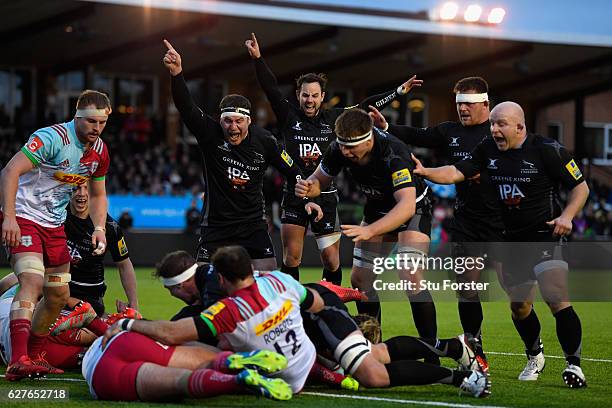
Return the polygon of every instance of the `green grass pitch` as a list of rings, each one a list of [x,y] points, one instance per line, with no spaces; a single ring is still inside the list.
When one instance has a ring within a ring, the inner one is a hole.
[[[517,377],[526,361],[524,356],[497,353],[522,353],[522,344],[512,324],[507,304],[503,302],[487,302],[483,304],[485,318],[483,330],[485,347],[491,364],[492,396],[487,399],[478,400],[468,396],[459,397],[455,388],[439,385],[429,386],[399,387],[391,389],[366,390],[350,393],[319,386],[308,386],[303,394],[286,403],[275,402],[246,395],[223,396],[204,400],[186,400],[163,404],[130,403],[130,406],[151,406],[158,407],[191,405],[215,407],[237,406],[241,407],[294,406],[348,407],[385,406],[427,406],[462,407],[483,405],[499,407],[612,407],[612,303],[577,303],[573,305],[582,319],[583,333],[583,367],[589,384],[586,389],[572,390],[565,387],[560,375],[564,365],[562,354],[556,338],[554,320],[544,303],[536,305],[542,325],[542,336],[547,356],[546,369],[537,382],[518,382]],[[93,401],[79,371],[43,380],[9,383],[0,378],[0,407],[9,406],[23,407],[44,406],[68,408],[101,406],[108,407],[123,407],[129,404]],[[158,281],[152,279],[150,268],[137,268],[139,298],[143,315],[150,319],[169,318],[182,304],[171,297]],[[383,334],[385,338],[405,334],[416,335],[409,306],[407,302],[388,302],[383,304]],[[53,388],[69,389],[69,401],[18,401],[7,398],[9,390],[26,388],[48,389]],[[455,301],[446,300],[437,302],[439,337],[453,337],[461,332]],[[112,309],[115,298],[124,298],[116,270],[109,268],[106,275],[109,288],[106,297],[107,308]],[[304,268],[301,272],[305,282],[317,280],[321,270]],[[345,271],[344,285],[348,285],[348,271]],[[334,394],[335,397],[317,395],[320,393]],[[1,268],[0,277],[9,271]],[[453,362],[449,360],[447,364],[451,367]]]

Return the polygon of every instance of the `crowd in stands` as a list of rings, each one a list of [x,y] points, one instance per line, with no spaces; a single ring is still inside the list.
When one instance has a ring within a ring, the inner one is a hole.
[[[103,139],[110,149],[112,162],[107,179],[108,194],[134,195],[179,196],[187,195],[198,196],[204,191],[201,158],[197,145],[186,143],[183,138],[172,147],[165,142],[165,123],[162,119],[147,118],[143,115],[129,115],[121,117],[117,116],[108,125],[103,134]],[[592,179],[589,183],[591,192],[589,200],[574,222],[573,238],[587,240],[612,236],[612,189]],[[35,127],[25,114],[20,123],[11,123],[7,115],[0,109],[0,168],[5,165],[15,152],[19,150]],[[336,181],[341,204],[339,210],[343,223],[357,223],[361,218],[364,199],[353,182],[341,174]],[[279,204],[282,197],[283,180],[279,173],[271,169],[267,173],[264,191],[272,228],[280,226]],[[434,207],[434,223],[432,231],[434,241],[445,242],[448,238],[448,220],[452,215],[452,200],[437,198]],[[191,208],[191,218],[198,218]]]

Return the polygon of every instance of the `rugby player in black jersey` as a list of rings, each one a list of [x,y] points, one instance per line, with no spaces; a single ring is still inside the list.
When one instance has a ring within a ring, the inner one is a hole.
[[[490,136],[488,88],[487,82],[482,77],[466,77],[455,83],[454,90],[459,122],[444,122],[432,127],[422,128],[389,124],[376,108],[372,107],[372,116],[376,126],[388,131],[409,145],[434,149],[445,157],[448,163],[452,164],[465,158],[485,137]],[[501,218],[501,207],[485,177],[482,178],[478,175],[457,184],[457,192],[454,215],[451,225],[452,248],[454,257],[481,257],[486,256],[491,259],[493,245],[485,244],[503,241],[503,224]],[[477,290],[462,290],[457,293],[459,297],[458,310],[463,330],[481,342],[481,329],[483,318],[483,312]],[[480,278],[480,269],[473,268],[455,276],[458,282],[477,282]],[[495,267],[499,272],[501,264],[496,261]],[[479,353],[483,349],[479,344]]]
[[[264,61],[254,33],[245,43],[248,51],[253,59],[257,78],[268,99],[277,118],[279,134],[289,155],[294,158],[304,177],[310,176],[318,166],[327,147],[336,137],[333,129],[336,118],[348,108],[322,108],[327,80],[324,74],[308,73],[300,76],[296,81],[297,88],[295,98],[286,98],[280,92],[276,78]],[[304,237],[309,223],[315,236],[324,269],[322,278],[337,284],[341,284],[342,276],[339,254],[340,233],[337,207],[338,199],[335,185],[331,183],[314,201],[320,205],[324,215],[318,222],[314,222],[305,211],[302,201],[294,195],[294,180],[287,179],[282,203],[281,234],[283,245],[283,264],[281,270],[299,280],[299,267],[302,257]],[[365,110],[370,104],[382,109],[397,97],[406,93],[414,86],[419,86],[421,81],[413,77],[395,90],[369,97],[358,105],[349,108],[360,107]]]
[[[515,102],[503,102],[492,109],[490,117],[492,138],[486,138],[463,160],[452,165],[435,168],[424,168],[416,158],[417,166],[414,172],[438,183],[458,183],[485,170],[488,178],[497,192],[502,207],[505,241],[528,244],[508,246],[502,255],[503,266],[502,270],[503,284],[510,297],[513,321],[526,347],[528,362],[518,379],[525,380],[536,380],[543,369],[545,363],[540,334],[540,324],[532,304],[536,282],[556,321],[557,337],[564,352],[567,364],[562,376],[568,386],[574,388],[584,387],[587,383],[580,367],[582,332],[580,320],[568,299],[567,277],[568,265],[562,258],[560,241],[571,233],[573,217],[583,208],[589,193],[589,189],[576,162],[565,148],[554,140],[527,133],[523,109]],[[561,207],[558,193],[559,184],[570,191],[565,207]]]
[[[265,220],[262,188],[264,174],[268,165],[272,164],[288,179],[300,178],[299,170],[288,153],[279,148],[276,140],[270,132],[251,124],[249,100],[241,95],[227,95],[220,102],[221,117],[218,122],[200,110],[192,99],[182,73],[181,57],[168,41],[164,40],[167,51],[162,61],[171,73],[173,100],[184,122],[197,139],[203,158],[206,187],[204,208],[202,212],[201,235],[196,257],[199,262],[208,262],[216,249],[225,245],[238,244],[246,248],[250,255],[255,269],[263,271],[277,269],[274,251]],[[321,217],[320,208],[314,203],[307,203],[309,209],[315,207]]]
[[[355,243],[351,284],[368,294],[369,302],[357,302],[359,312],[368,314],[380,320],[380,303],[373,285],[375,277],[373,270],[376,258],[388,256],[391,244],[397,242],[398,257],[417,260],[428,254],[431,224],[431,207],[427,187],[421,178],[412,176],[413,163],[407,146],[397,138],[373,127],[372,119],[363,109],[350,109],[341,114],[334,125],[337,139],[330,144],[320,165],[308,179],[300,180],[296,185],[295,192],[298,197],[316,197],[330,185],[333,179],[343,169],[357,183],[367,199],[361,225],[341,225],[343,233],[352,238]],[[415,286],[414,290],[408,292],[416,328],[421,337],[436,338],[437,328],[435,307],[430,292]],[[399,270],[402,279],[416,283],[422,280],[422,270]]]
[[[91,235],[94,230],[94,225],[89,215],[89,197],[87,184],[83,184],[77,187],[68,206],[67,216],[64,226],[71,258],[70,268],[71,280],[69,284],[71,296],[89,302],[93,307],[98,316],[103,316],[105,309],[103,298],[107,288],[104,273],[104,259],[106,252],[110,252],[119,272],[121,283],[127,297],[127,304],[117,300],[118,310],[127,306],[138,310],[137,284],[135,273],[121,227],[108,213],[105,224],[105,231],[107,242],[106,251],[95,255],[91,248]]]

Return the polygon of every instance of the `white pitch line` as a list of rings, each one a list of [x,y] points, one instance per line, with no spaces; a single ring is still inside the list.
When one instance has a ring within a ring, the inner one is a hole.
[[[478,405],[462,404],[442,402],[418,400],[408,400],[379,397],[374,397],[354,395],[332,394],[316,392],[303,392],[300,394],[333,398],[338,398],[373,401],[407,404],[418,405],[435,406],[453,408],[505,408],[507,407],[496,406]]]
[[[525,356],[525,354],[523,353],[498,352],[487,351],[485,351],[485,354],[499,355],[512,356]],[[612,359],[604,359],[586,358],[582,358],[581,356],[581,361],[600,362],[608,363],[612,363]],[[561,359],[565,359],[566,358],[562,356],[548,355],[545,354],[545,358]]]
[[[55,381],[76,382],[86,382],[86,380],[84,379],[75,378],[57,377],[50,378],[48,377],[42,377],[38,378],[32,379],[32,381]],[[4,378],[6,376],[4,375],[0,375],[0,377]]]

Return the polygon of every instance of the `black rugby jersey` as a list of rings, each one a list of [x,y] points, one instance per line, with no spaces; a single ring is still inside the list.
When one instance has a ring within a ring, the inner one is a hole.
[[[357,184],[367,199],[363,214],[383,214],[389,211],[397,204],[393,195],[395,191],[409,187],[416,187],[416,208],[423,208],[430,205],[428,194],[428,188],[422,179],[412,173],[415,165],[411,158],[411,152],[405,144],[389,133],[373,128],[374,145],[370,154],[370,159],[365,165],[360,165],[351,161],[343,155],[337,142],[332,142],[325,153],[321,163],[321,170],[329,176],[335,177],[344,169]]]
[[[273,165],[288,179],[294,180],[300,176],[299,170],[289,155],[281,149],[273,135],[266,130],[255,125],[250,125],[247,137],[238,145],[232,145],[225,140],[223,131],[220,123],[201,111],[193,101],[186,85],[183,74],[172,77],[172,91],[174,102],[184,122],[196,138],[203,158],[204,176],[206,187],[201,226],[215,227],[265,221],[263,189],[264,173],[269,164]]]
[[[320,109],[317,115],[312,118],[307,117],[299,106],[294,96],[291,101],[283,96],[278,88],[277,80],[271,70],[265,63],[262,57],[254,60],[257,78],[270,103],[278,121],[279,136],[283,141],[285,148],[291,157],[295,158],[296,162],[305,178],[311,175],[320,163],[323,155],[330,143],[336,139],[334,128],[336,119],[347,109],[360,108],[369,112],[368,105],[374,106],[378,109],[382,109],[394,100],[398,95],[396,90],[369,97],[357,105],[345,108]],[[291,193],[294,189],[294,180],[287,179],[286,189]],[[333,183],[327,191],[336,191],[335,185]]]
[[[218,273],[214,269],[211,263],[198,266],[196,270],[195,278],[195,282],[200,294],[200,302],[204,309],[205,309],[220,300],[228,296],[226,291],[221,286]]]
[[[119,262],[130,257],[121,227],[118,224],[111,216],[107,214],[105,226],[106,230],[107,248],[105,254],[95,255],[92,253],[94,249],[92,245],[91,238],[94,231],[94,227],[93,222],[90,217],[82,219],[72,214],[69,205],[67,211],[67,217],[64,226],[67,239],[67,243],[71,257],[71,264],[70,268],[71,278],[71,284],[82,286],[95,286],[104,284],[104,259],[106,252],[110,252],[114,262]]]
[[[463,173],[465,177],[470,177],[486,169],[486,173],[496,192],[498,201],[502,204],[502,216],[506,233],[513,235],[520,233],[552,230],[546,223],[559,216],[562,211],[558,190],[560,185],[570,190],[584,181],[581,171],[569,152],[555,140],[537,135],[529,134],[521,148],[499,151],[492,137],[484,139],[467,158],[455,164],[456,168]]]
[[[489,120],[481,124],[473,126],[464,126],[459,122],[444,122],[433,127],[421,128],[389,124],[388,131],[404,142],[413,146],[432,148],[446,156],[449,164],[453,164],[467,157],[470,153],[484,138],[491,137]],[[466,180],[456,185],[457,194],[455,204],[455,218],[468,218],[479,223],[483,223],[496,229],[503,229],[503,224],[501,218],[501,207],[491,185],[489,185],[486,177],[481,177],[474,180]]]

